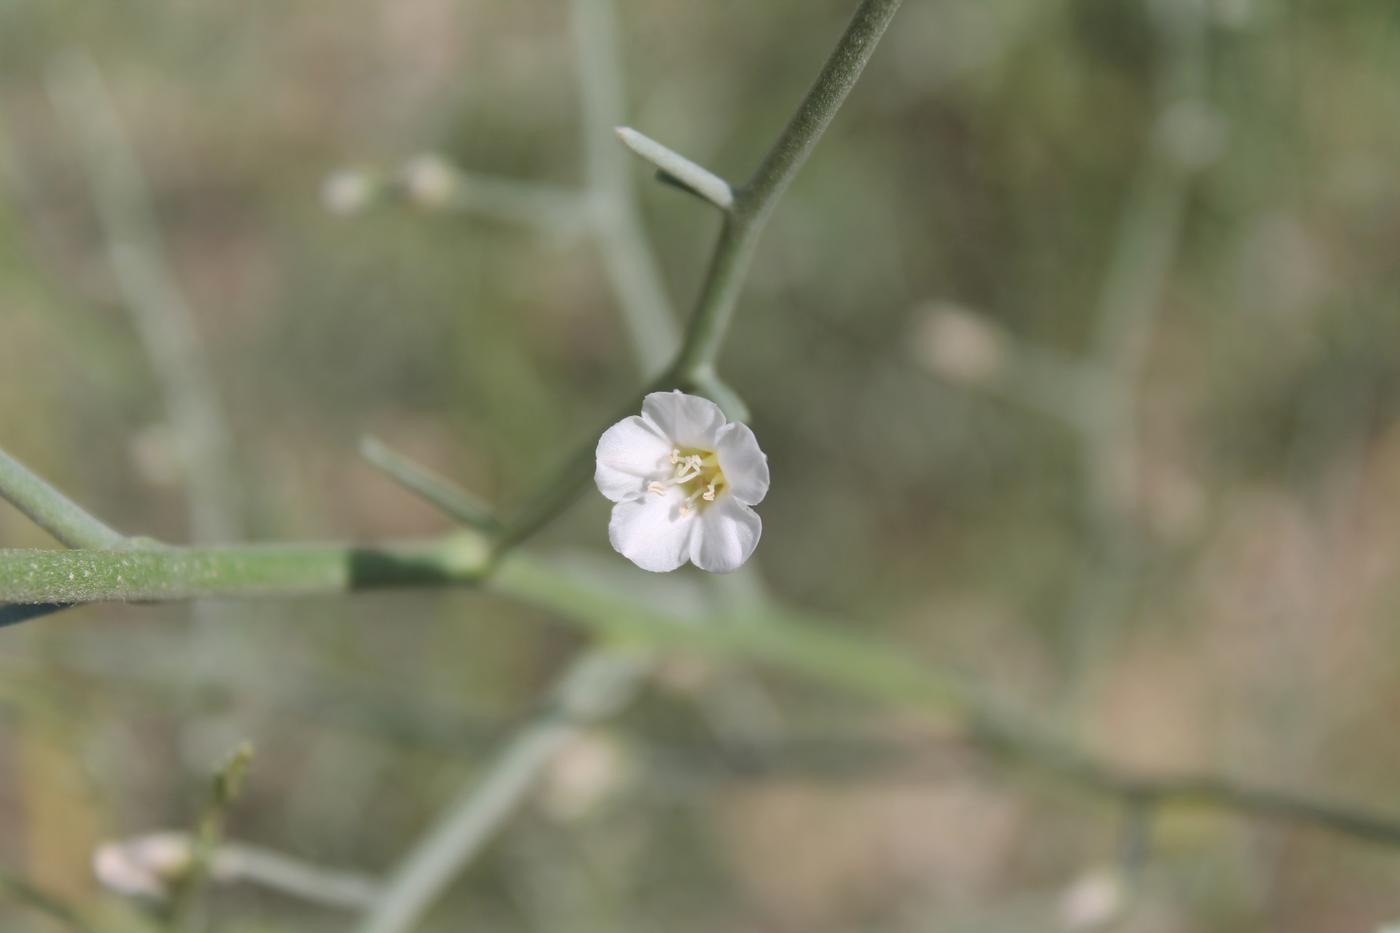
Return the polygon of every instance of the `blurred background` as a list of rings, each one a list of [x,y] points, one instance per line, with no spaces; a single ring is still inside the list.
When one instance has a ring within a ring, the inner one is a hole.
[[[1400,14],[1389,0],[910,0],[767,232],[720,368],[747,401],[774,474],[756,560],[731,579],[644,575],[607,548],[607,503],[591,490],[530,546],[674,606],[761,591],[942,664],[1052,716],[1110,760],[1153,773],[1204,771],[1394,812],[1400,795],[1400,427],[1400,174]],[[0,444],[119,529],[175,542],[371,538],[437,533],[449,522],[358,459],[357,438],[368,433],[508,508],[602,424],[642,379],[601,238],[564,210],[588,180],[578,49],[569,4],[466,0],[346,0],[324,4],[0,1]],[[1311,829],[1190,810],[1161,813],[1135,878],[1124,875],[1121,808],[978,761],[910,716],[762,671],[676,657],[619,719],[569,747],[526,808],[439,903],[422,929],[523,931],[1372,930],[1400,918],[1400,852]],[[582,641],[572,627],[499,598],[466,591],[182,606],[87,606],[0,632],[0,875],[27,880],[112,929],[146,929],[143,908],[98,885],[91,861],[100,842],[194,825],[213,766],[244,737],[258,748],[246,792],[230,813],[229,837],[364,876],[385,873],[539,698]],[[615,49],[599,53],[625,76],[622,119],[733,180],[751,171],[809,84],[855,5],[848,0],[617,2]],[[625,162],[677,321],[694,298],[718,224],[713,210]],[[347,930],[351,915],[245,885],[214,885],[207,908],[215,930]],[[547,188],[498,210],[455,198],[446,167]],[[44,533],[0,503],[0,547],[51,547]],[[0,927],[22,931],[60,928],[0,890]]]

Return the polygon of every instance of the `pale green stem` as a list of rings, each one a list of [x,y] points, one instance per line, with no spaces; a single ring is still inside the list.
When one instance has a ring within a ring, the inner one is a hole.
[[[365,909],[374,903],[381,894],[381,886],[375,879],[356,873],[320,866],[266,848],[235,842],[225,842],[214,851],[210,872],[211,880],[221,884],[243,882],[253,884],[313,903],[353,910]]]
[[[548,708],[518,731],[485,770],[480,780],[469,785],[431,826],[387,882],[384,892],[357,929],[362,933],[403,933],[416,927],[435,900],[516,811],[561,750],[592,725],[611,716],[634,695],[650,666],[645,659],[596,649],[572,663],[557,686]]]
[[[62,57],[50,68],[49,85],[54,106],[68,127],[89,179],[118,288],[160,382],[186,479],[187,499],[193,538],[204,543],[238,538],[237,483],[231,471],[234,451],[229,424],[209,376],[211,370],[194,325],[194,316],[169,267],[152,212],[150,193],[134,152],[94,62],[77,52]]]
[[[69,547],[99,549],[121,547],[125,542],[125,537],[90,514],[12,457],[0,449],[0,497],[7,501],[59,541]],[[4,574],[0,574],[0,583],[9,580]],[[8,593],[0,591],[0,599],[8,598]]]
[[[486,544],[478,537],[455,538],[358,549],[334,546],[289,548],[164,549],[148,551],[0,550],[0,580],[16,581],[4,597],[42,602],[129,599],[168,600],[200,595],[242,596],[325,593],[372,587],[467,584],[476,581],[491,591],[555,612],[559,619],[619,642],[654,650],[687,650],[725,660],[756,662],[864,697],[958,719],[969,725],[971,739],[1028,769],[1043,772],[1095,792],[1118,797],[1144,797],[1159,805],[1195,804],[1315,825],[1348,835],[1400,846],[1400,822],[1385,815],[1342,807],[1300,795],[1281,794],[1205,774],[1163,778],[1131,774],[1083,752],[1035,720],[973,687],[967,679],[927,665],[905,650],[846,633],[821,621],[758,606],[749,613],[695,619],[665,613],[516,553],[506,558],[486,577]]]
[[[457,209],[503,221],[525,224],[555,234],[571,234],[586,229],[589,216],[587,200],[574,190],[529,182],[523,182],[476,173],[458,171],[455,175],[455,186],[448,204]]]
[[[1096,343],[1091,363],[1090,394],[1082,398],[1085,515],[1094,546],[1093,562],[1074,607],[1071,681],[1079,688],[1087,683],[1084,676],[1111,647],[1113,625],[1129,605],[1137,584],[1140,541],[1128,513],[1140,496],[1137,418],[1145,363],[1165,300],[1170,274],[1181,245],[1194,166],[1182,164],[1162,136],[1172,107],[1199,102],[1205,91],[1207,21],[1204,0],[1186,0],[1172,5],[1152,4],[1165,64],[1157,80],[1155,117],[1139,173],[1128,196],[1098,301]],[[1078,688],[1074,699],[1081,704],[1089,698]]]
[[[192,835],[189,863],[175,887],[170,906],[172,925],[176,930],[189,929],[201,907],[203,889],[210,876],[216,852],[222,843],[224,830],[229,810],[240,794],[253,758],[253,747],[245,741],[216,770],[210,783],[209,793]]]
[[[478,580],[487,570],[490,550],[482,536],[465,530],[441,539],[365,546],[337,544],[258,545],[221,547],[126,548],[118,550],[0,550],[0,598],[17,603],[78,603],[100,601],[165,601],[224,596],[236,597],[330,593],[372,588],[462,584]]]
[[[360,454],[371,464],[413,492],[462,523],[487,533],[499,532],[500,524],[487,504],[455,484],[400,455],[373,437],[366,436],[360,440]]]
[[[601,258],[614,289],[639,368],[644,378],[653,378],[674,354],[680,340],[673,307],[664,287],[649,240],[645,232],[627,160],[614,144],[613,128],[625,120],[625,102],[614,0],[574,0],[571,7],[580,85],[585,177],[601,240]]]

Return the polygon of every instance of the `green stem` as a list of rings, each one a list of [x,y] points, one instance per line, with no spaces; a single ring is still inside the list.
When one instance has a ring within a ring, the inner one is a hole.
[[[119,547],[126,541],[123,536],[90,514],[16,460],[0,450],[0,497],[9,502],[60,542],[71,547],[102,549]],[[0,572],[0,582],[10,579]],[[0,599],[8,598],[8,594],[0,594]]]
[[[241,536],[238,518],[238,484],[233,474],[234,446],[230,424],[210,375],[212,371],[195,325],[195,315],[177,281],[160,236],[148,183],[95,62],[85,55],[71,51],[50,67],[49,86],[55,109],[67,125],[74,147],[85,169],[119,295],[128,310],[161,389],[185,476],[186,499],[193,538],[202,542],[234,540]]]
[[[80,603],[107,601],[165,601],[224,596],[244,597],[326,593],[385,587],[464,584],[479,579],[487,570],[489,551],[484,539],[472,532],[463,531],[444,538],[360,547],[346,544],[257,545],[207,548],[126,548],[118,550],[30,550],[0,549],[0,599],[19,604]]]
[[[409,490],[464,524],[493,535],[500,530],[500,524],[487,504],[450,481],[402,456],[375,438],[366,436],[360,440],[360,452],[364,459]]]
[[[571,11],[579,74],[585,174],[600,244],[600,257],[613,288],[642,377],[650,380],[675,352],[680,340],[673,306],[662,281],[658,263],[645,232],[627,157],[617,149],[612,129],[625,120],[625,97],[615,9],[612,0],[573,0]]]

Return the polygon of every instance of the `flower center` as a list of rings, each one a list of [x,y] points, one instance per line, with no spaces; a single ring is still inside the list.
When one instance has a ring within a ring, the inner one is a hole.
[[[673,469],[668,477],[648,483],[647,490],[656,494],[665,494],[671,487],[678,487],[687,494],[680,508],[681,515],[686,515],[707,503],[715,501],[717,494],[725,488],[726,481],[715,452],[692,448],[673,448],[668,456]]]

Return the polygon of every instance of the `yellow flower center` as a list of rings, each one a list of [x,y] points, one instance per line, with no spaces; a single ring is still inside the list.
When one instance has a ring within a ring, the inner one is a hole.
[[[680,509],[682,515],[686,515],[707,503],[715,501],[716,496],[727,484],[715,452],[696,448],[678,448],[672,448],[669,457],[673,472],[666,479],[649,483],[648,490],[656,494],[665,494],[671,487],[679,487],[686,495]]]

